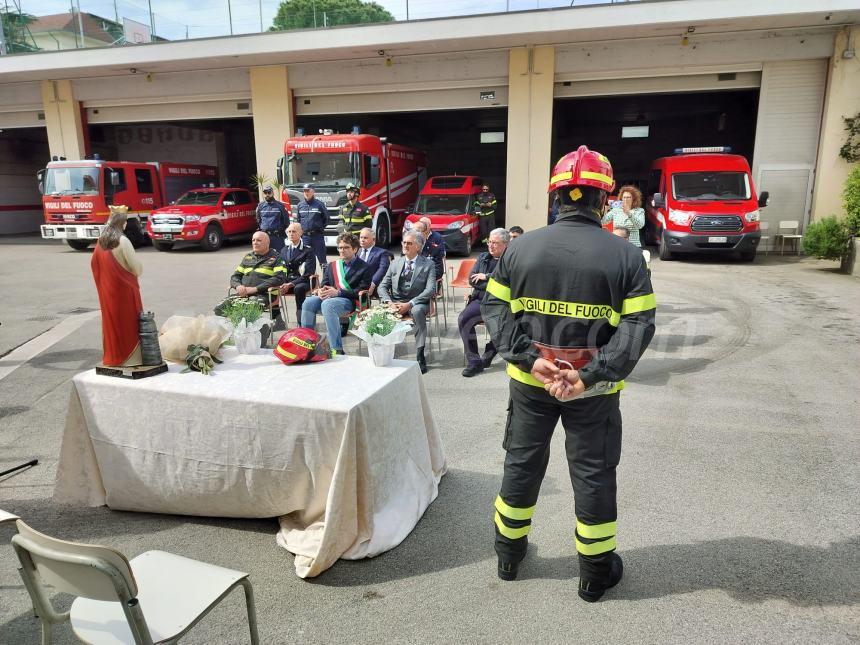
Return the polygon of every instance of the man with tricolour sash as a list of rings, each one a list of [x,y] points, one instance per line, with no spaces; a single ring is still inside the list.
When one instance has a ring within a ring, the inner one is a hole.
[[[321,312],[325,321],[330,347],[334,353],[344,354],[341,330],[341,317],[354,311],[358,304],[359,293],[369,288],[372,277],[368,265],[356,255],[360,243],[357,237],[350,233],[343,233],[337,237],[337,247],[339,258],[325,266],[321,287],[303,303],[301,314],[301,323],[303,327],[314,328],[317,313]]]

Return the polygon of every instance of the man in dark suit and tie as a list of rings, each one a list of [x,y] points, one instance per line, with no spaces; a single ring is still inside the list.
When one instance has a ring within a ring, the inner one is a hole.
[[[372,273],[371,284],[368,291],[371,297],[375,295],[378,287],[385,275],[390,264],[391,258],[387,250],[375,246],[375,235],[371,228],[362,228],[359,234],[359,240],[360,248],[358,256],[361,259],[369,266]]]
[[[412,229],[404,233],[402,243],[403,255],[391,263],[379,287],[379,294],[381,302],[390,304],[392,308],[402,315],[408,315],[412,317],[416,330],[417,361],[422,373],[427,373],[427,368],[424,349],[426,343],[427,327],[426,319],[435,290],[435,270],[433,261],[419,254],[425,242],[423,237]]]
[[[287,242],[279,254],[285,266],[286,272],[285,282],[279,288],[282,296],[294,292],[297,316],[300,315],[302,305],[310,288],[310,280],[316,269],[316,263],[315,252],[311,245],[302,240],[303,230],[301,224],[294,222],[287,227]],[[283,326],[283,320],[279,319],[275,329],[277,330],[279,324]]]

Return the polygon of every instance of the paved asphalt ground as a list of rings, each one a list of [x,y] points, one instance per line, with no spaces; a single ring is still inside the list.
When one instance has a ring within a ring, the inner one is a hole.
[[[441,353],[432,358],[425,382],[444,439],[449,468],[436,499],[411,535],[399,547],[372,560],[338,563],[318,578],[304,581],[293,574],[293,557],[275,544],[276,521],[167,516],[56,506],[51,497],[71,378],[100,359],[100,329],[97,317],[0,380],[0,470],[38,456],[39,466],[0,480],[0,507],[23,516],[33,527],[67,539],[111,544],[131,556],[156,548],[251,572],[263,643],[741,643],[859,643],[860,635],[860,445],[858,434],[860,280],[836,273],[834,264],[771,254],[750,264],[708,258],[653,264],[653,280],[658,300],[658,334],[622,395],[625,435],[619,478],[619,549],[627,567],[623,582],[596,605],[577,599],[572,499],[560,431],[535,516],[530,551],[518,581],[504,584],[495,576],[491,506],[500,482],[507,379],[500,363],[473,380],[461,378],[462,354],[452,313]],[[98,308],[87,254],[32,238],[0,238],[0,356],[79,312]],[[246,247],[242,243],[209,255],[193,248],[166,254],[143,248],[143,301],[162,323],[172,313],[206,312],[224,294],[228,276]],[[8,526],[0,528],[0,644],[37,643],[40,631],[17,573]],[[190,643],[242,643],[248,640],[240,592],[216,609],[184,641]],[[61,626],[56,642],[74,642],[69,626]],[[141,418],[141,432],[158,431]]]

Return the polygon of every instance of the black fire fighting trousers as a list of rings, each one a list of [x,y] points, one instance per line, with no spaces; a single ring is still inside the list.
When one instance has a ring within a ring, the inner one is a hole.
[[[574,539],[579,557],[581,579],[602,582],[608,578],[611,553],[615,550],[616,514],[616,467],[620,460],[622,428],[618,393],[591,397],[562,403],[541,388],[519,382],[512,379],[510,383],[510,401],[503,445],[506,455],[501,491],[495,502],[495,549],[500,559],[519,563],[525,556],[531,520],[549,460],[551,438],[560,417],[564,428],[566,453],[575,500],[576,528]]]

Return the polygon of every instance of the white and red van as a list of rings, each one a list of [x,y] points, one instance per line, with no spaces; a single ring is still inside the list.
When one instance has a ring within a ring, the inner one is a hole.
[[[747,160],[743,156],[731,154],[729,149],[724,147],[678,148],[674,156],[660,158],[653,162],[646,191],[647,198],[646,239],[658,244],[660,260],[670,260],[681,254],[699,253],[720,254],[737,253],[744,262],[754,260],[761,235],[759,226],[760,210],[768,204],[768,193],[764,192],[757,197]]]
[[[101,160],[97,154],[90,159],[72,161],[56,158],[37,174],[43,205],[45,222],[41,227],[41,238],[63,240],[75,250],[84,250],[99,237],[109,215],[108,205],[124,205],[128,207],[128,221],[125,234],[136,247],[145,242],[146,221],[151,211],[167,204],[189,189],[218,182],[218,167],[165,162],[118,162]]]
[[[170,251],[175,243],[184,241],[198,243],[205,251],[214,251],[220,248],[225,238],[250,237],[257,229],[256,215],[257,197],[247,189],[219,187],[215,188],[201,188],[184,193],[170,205],[152,212],[147,223],[147,231],[156,249],[160,251]]]
[[[477,176],[437,176],[429,179],[423,187],[412,211],[407,217],[404,226],[404,232],[422,217],[428,217],[431,222],[431,229],[441,234],[445,242],[446,252],[469,256],[473,245],[478,243],[479,229],[479,219],[475,204],[484,182],[482,178]]]

